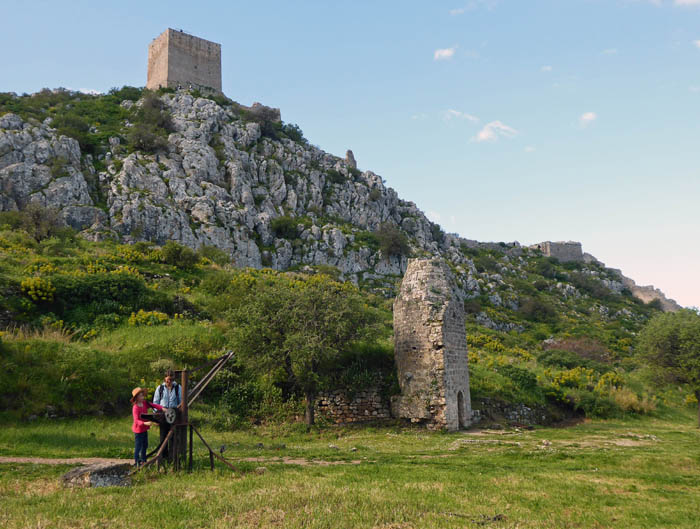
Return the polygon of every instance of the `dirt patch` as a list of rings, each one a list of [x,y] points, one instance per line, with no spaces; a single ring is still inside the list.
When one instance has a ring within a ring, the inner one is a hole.
[[[33,464],[56,465],[90,465],[100,463],[121,464],[126,463],[131,464],[133,460],[129,459],[103,458],[47,458],[25,457],[0,457],[0,463],[20,463]]]
[[[34,464],[57,465],[90,465],[98,463],[103,463],[120,464],[126,463],[131,464],[133,460],[127,459],[93,458],[44,458],[22,457],[0,457],[0,463],[19,463]],[[249,457],[247,458],[233,458],[229,460],[235,464],[236,461],[271,463],[306,466],[316,465],[321,466],[346,465],[358,465],[362,463],[362,460],[339,461],[332,461],[286,457],[274,457],[270,458],[260,457]]]

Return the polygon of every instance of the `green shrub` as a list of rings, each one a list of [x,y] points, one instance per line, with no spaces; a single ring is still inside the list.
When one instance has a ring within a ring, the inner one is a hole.
[[[269,226],[277,238],[282,238],[290,240],[293,240],[299,237],[298,220],[297,218],[286,215],[272,219]]]
[[[345,175],[338,171],[334,169],[327,169],[326,172],[327,179],[326,180],[327,183],[336,184],[340,184],[344,183],[347,179]]]
[[[204,245],[199,248],[198,253],[201,257],[208,259],[213,262],[221,266],[231,263],[231,257],[227,253],[220,249],[214,246],[208,245]]]
[[[375,233],[379,243],[380,250],[386,259],[392,256],[406,256],[410,254],[410,249],[406,235],[394,224],[386,222],[379,226]]]
[[[354,241],[357,245],[361,247],[365,246],[370,248],[374,253],[380,249],[380,241],[378,236],[374,233],[367,231],[361,231],[354,234]]]
[[[182,245],[174,241],[167,241],[160,251],[163,262],[183,269],[187,269],[192,267],[199,262],[199,257],[196,252],[190,248]]]
[[[445,234],[441,227],[436,223],[430,222],[430,227],[432,239],[439,244],[443,243],[445,238]]]
[[[494,273],[499,271],[498,262],[492,256],[488,255],[479,255],[473,259],[474,264],[476,268],[479,273],[491,272]]]
[[[526,298],[522,302],[518,312],[521,317],[530,321],[544,323],[554,323],[558,321],[558,314],[555,308],[544,301],[534,298]]]
[[[508,378],[515,383],[516,386],[525,391],[532,391],[536,389],[537,385],[537,376],[529,370],[508,364],[497,367],[497,371]]]
[[[470,299],[464,301],[464,308],[465,314],[477,314],[481,312],[482,308],[480,301],[477,299]]]
[[[124,86],[121,88],[113,88],[109,91],[109,95],[113,96],[119,101],[129,100],[134,102],[139,100],[142,96],[144,89],[131,86]]]
[[[73,275],[55,275],[52,280],[55,288],[53,307],[53,311],[67,322],[79,324],[90,324],[97,315],[113,313],[120,314],[128,314],[140,309],[157,310],[173,313],[173,302],[166,294],[148,289],[143,279],[125,274],[96,273],[81,276]]]
[[[609,367],[602,363],[594,360],[582,357],[574,352],[556,349],[547,349],[539,355],[538,362],[544,366],[571,369],[578,367],[582,367],[594,370],[601,373],[609,371]]]
[[[299,126],[295,124],[290,124],[286,123],[281,126],[281,133],[291,140],[304,145],[308,145],[308,140],[304,137],[303,132]]]

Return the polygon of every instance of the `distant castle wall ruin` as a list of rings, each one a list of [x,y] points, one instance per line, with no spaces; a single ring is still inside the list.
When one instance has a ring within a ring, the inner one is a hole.
[[[146,88],[154,90],[162,87],[173,88],[191,88],[210,93],[222,93],[221,58],[221,45],[186,33],[182,31],[169,28],[151,42],[148,55],[148,75]]]
[[[531,246],[528,248],[540,250],[546,257],[553,257],[562,262],[579,261],[583,261],[584,259],[581,243],[572,241],[560,241],[558,242],[546,241]]]
[[[396,417],[409,419],[413,422],[425,424],[429,429],[446,429],[452,431],[469,426],[472,415],[470,393],[464,307],[462,299],[457,295],[455,279],[447,263],[439,258],[410,260],[394,305],[394,331],[395,353],[401,396],[395,397],[392,403],[392,414]]]

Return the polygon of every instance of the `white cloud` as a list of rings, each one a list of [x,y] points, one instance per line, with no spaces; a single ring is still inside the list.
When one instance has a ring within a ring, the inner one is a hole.
[[[594,112],[585,112],[580,116],[579,120],[580,126],[585,127],[589,125],[594,122],[597,118],[597,114]]]
[[[497,120],[489,123],[484,126],[471,141],[478,142],[487,142],[497,141],[500,137],[511,138],[517,135],[518,131],[511,127]]]
[[[439,60],[447,60],[453,57],[456,50],[456,46],[451,48],[439,49],[435,50],[434,55],[434,60],[438,61]]]
[[[607,55],[616,55],[618,52],[619,51],[615,48],[610,48],[602,51],[602,54]]]
[[[529,153],[535,152],[536,148],[533,146],[527,146],[524,148],[524,152]]]
[[[499,0],[469,0],[465,5],[461,7],[455,8],[449,10],[449,14],[452,16],[456,16],[461,15],[469,11],[475,10],[481,7],[488,9],[492,9],[497,5]]]
[[[444,114],[443,118],[446,122],[452,119],[463,119],[475,123],[480,122],[479,118],[473,115],[467,113],[452,109],[448,109]]]
[[[541,67],[541,71],[544,72],[551,72],[553,68],[552,67],[551,65],[545,65]]]

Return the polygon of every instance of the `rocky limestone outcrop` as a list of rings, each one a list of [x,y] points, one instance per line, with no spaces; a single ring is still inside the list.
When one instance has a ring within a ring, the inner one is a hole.
[[[10,113],[0,117],[0,210],[22,209],[30,201],[59,209],[65,221],[93,241],[112,236],[129,243],[144,240],[162,244],[170,239],[194,248],[210,244],[228,253],[237,266],[269,267],[281,270],[304,265],[330,265],[338,268],[345,279],[357,281],[400,276],[408,263],[405,257],[384,254],[367,242],[367,236],[385,222],[399,227],[408,237],[415,250],[432,254],[445,253],[464,273],[459,275],[464,298],[479,295],[479,287],[473,276],[473,264],[457,250],[464,239],[439,233],[414,203],[402,200],[375,172],[358,172],[353,156],[335,157],[313,146],[286,139],[274,140],[262,135],[259,123],[242,120],[234,110],[183,91],[160,97],[172,117],[175,131],[169,135],[166,151],[156,154],[126,153],[117,137],[111,138],[101,161],[108,169],[96,173],[90,156],[82,156],[77,141],[57,134],[48,121],[33,125]],[[282,216],[299,220],[295,238],[275,230],[273,222]],[[124,101],[123,107],[134,107],[134,102]]]
[[[0,211],[24,209],[28,203],[35,203],[60,210],[64,221],[77,230],[83,230],[95,224],[100,225],[108,221],[106,213],[95,206],[85,174],[94,176],[82,163],[80,147],[76,140],[63,136],[57,136],[48,124],[32,125],[24,122],[15,114],[6,114],[0,117]]]

